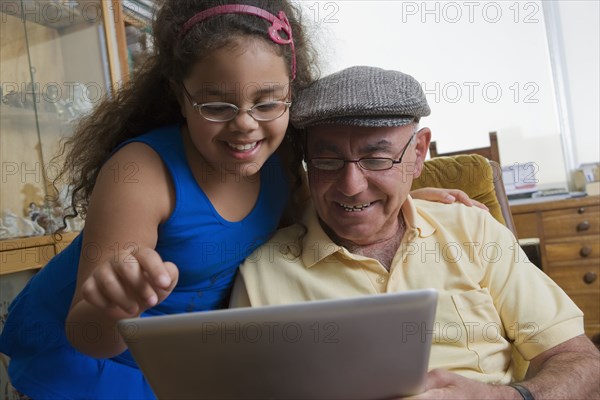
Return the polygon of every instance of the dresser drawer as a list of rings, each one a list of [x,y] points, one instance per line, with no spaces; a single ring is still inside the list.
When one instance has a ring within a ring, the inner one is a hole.
[[[591,338],[592,338],[597,335],[600,335],[600,323],[593,323],[589,322],[584,318],[585,329],[586,335]]]
[[[54,256],[55,252],[54,246],[50,244],[51,245],[46,245],[19,249],[0,251],[0,275],[24,270],[41,268]]]
[[[584,325],[594,325],[600,323],[600,307],[598,303],[598,299],[599,293],[592,294],[578,293],[574,293],[572,294],[567,292],[570,297],[581,310],[584,314]]]
[[[517,235],[519,239],[530,238],[537,238],[540,236],[538,232],[537,223],[537,213],[525,213],[523,214],[517,214],[513,215],[513,221],[515,226],[517,230]]]
[[[588,206],[549,211],[542,212],[542,221],[545,239],[565,237],[570,237],[574,235],[591,235],[600,233],[600,206]]]
[[[578,292],[588,292],[592,291],[598,293],[595,297],[595,300],[600,307],[600,265],[597,259],[595,261],[575,266],[551,267],[548,271],[549,276],[564,290],[571,293]]]
[[[4,239],[0,240],[0,275],[28,270],[42,268],[56,254],[61,251],[76,238],[79,232],[65,232],[60,235],[59,241],[52,235]]]
[[[544,244],[547,262],[550,267],[555,262],[589,260],[596,259],[596,263],[600,257],[600,242],[597,236],[585,236],[577,240],[548,243]]]
[[[584,316],[586,325],[591,324],[600,324],[600,265],[596,262],[573,267],[552,268],[549,272],[549,275],[569,296],[585,314]]]

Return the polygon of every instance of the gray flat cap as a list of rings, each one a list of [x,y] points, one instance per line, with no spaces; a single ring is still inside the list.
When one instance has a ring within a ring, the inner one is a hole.
[[[300,129],[323,124],[337,124],[372,127],[387,127],[402,126],[410,123],[416,118],[420,118],[430,114],[430,109],[420,84],[411,76],[398,71],[388,70],[366,66],[354,66],[322,78],[299,93],[291,110],[291,122],[293,126]]]

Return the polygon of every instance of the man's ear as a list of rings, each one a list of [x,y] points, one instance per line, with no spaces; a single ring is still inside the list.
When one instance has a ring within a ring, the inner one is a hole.
[[[431,130],[425,127],[420,129],[417,133],[416,138],[416,146],[415,173],[413,179],[419,177],[422,172],[425,159],[428,151],[431,138]]]
[[[178,102],[180,107],[180,111],[184,118],[187,118],[186,113],[181,85],[172,79],[169,79],[169,85],[175,96]]]

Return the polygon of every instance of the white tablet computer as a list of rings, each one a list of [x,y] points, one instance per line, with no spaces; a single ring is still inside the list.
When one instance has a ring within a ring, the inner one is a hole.
[[[438,293],[433,288],[398,293],[253,308],[242,308],[123,320],[119,322],[119,330],[156,396],[160,399],[342,399],[390,398],[415,394],[422,391],[428,363]]]

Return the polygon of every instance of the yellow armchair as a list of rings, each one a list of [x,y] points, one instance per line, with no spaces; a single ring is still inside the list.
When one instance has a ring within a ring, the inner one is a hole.
[[[489,209],[492,216],[511,230],[516,237],[516,232],[502,180],[502,172],[500,166],[496,163],[476,154],[447,156],[445,157],[438,157],[425,161],[423,171],[420,177],[414,180],[412,186],[412,190],[427,187],[437,187],[463,190],[470,198],[485,204]]]

